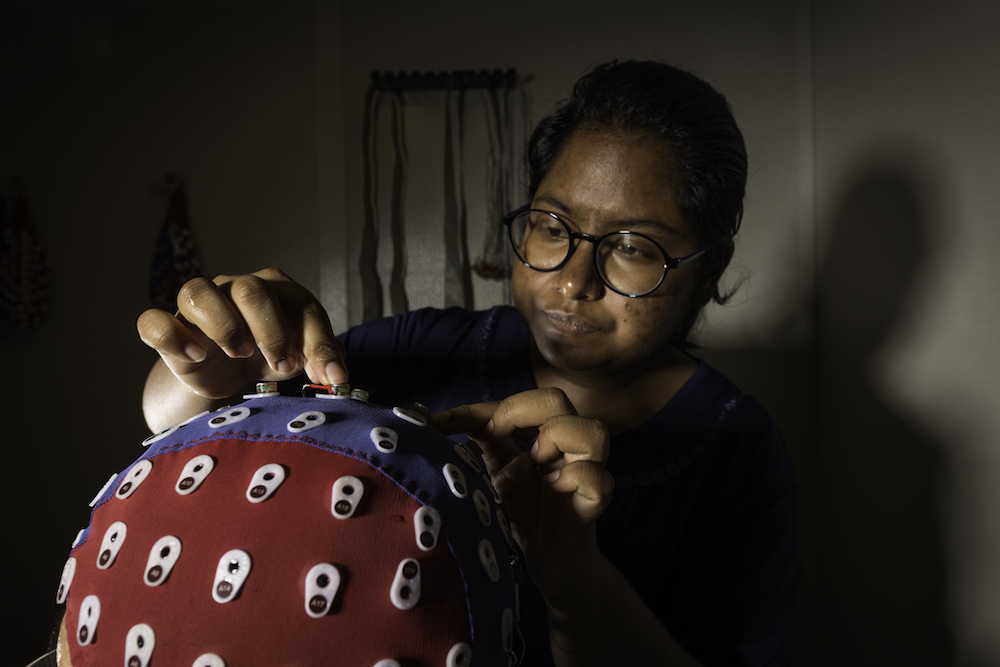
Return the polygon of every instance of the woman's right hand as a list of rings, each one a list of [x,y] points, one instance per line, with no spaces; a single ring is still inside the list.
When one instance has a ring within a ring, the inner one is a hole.
[[[258,380],[285,380],[305,372],[315,384],[343,384],[349,381],[344,358],[344,348],[334,334],[328,316],[319,301],[310,292],[277,269],[266,269],[246,275],[217,277],[213,280],[198,277],[184,284],[178,295],[178,312],[173,314],[157,309],[146,310],[137,320],[137,330],[143,342],[158,352],[163,362],[176,379],[198,396],[207,399],[224,399],[239,393]]]

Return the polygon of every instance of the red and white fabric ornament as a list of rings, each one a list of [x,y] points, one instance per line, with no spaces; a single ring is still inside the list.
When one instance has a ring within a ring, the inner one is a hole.
[[[193,230],[189,222],[186,199],[182,187],[176,187],[171,193],[165,222],[157,239],[150,273],[150,295],[154,306],[172,312],[176,311],[176,296],[184,283],[202,274],[202,266],[198,253]]]
[[[14,199],[9,222],[6,218],[6,202],[0,197],[0,326],[11,329],[23,330],[39,326],[44,319],[50,288],[50,278],[48,261],[31,225],[28,201],[22,194]]]

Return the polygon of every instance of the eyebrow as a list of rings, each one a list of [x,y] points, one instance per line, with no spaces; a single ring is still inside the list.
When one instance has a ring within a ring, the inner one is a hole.
[[[619,231],[633,231],[648,230],[654,228],[680,238],[685,236],[681,231],[661,220],[656,218],[630,218],[613,221],[619,227]],[[556,213],[572,219],[572,212],[571,208],[555,196],[549,195],[537,195],[532,205],[539,204],[545,204],[557,209]]]

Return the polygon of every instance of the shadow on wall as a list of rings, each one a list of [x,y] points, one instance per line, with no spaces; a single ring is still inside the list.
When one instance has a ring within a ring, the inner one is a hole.
[[[925,178],[940,163],[916,158],[905,143],[856,168],[830,212],[821,242],[823,253],[817,291],[818,431],[820,500],[820,653],[823,665],[954,665],[957,651],[948,616],[948,570],[941,505],[945,467],[944,447],[887,401],[885,387],[877,382],[876,368],[900,323],[917,279],[932,264],[931,225],[943,223],[934,214],[939,202],[932,200],[942,181]]]

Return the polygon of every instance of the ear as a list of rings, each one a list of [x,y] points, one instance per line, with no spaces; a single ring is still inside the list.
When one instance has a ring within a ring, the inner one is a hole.
[[[715,294],[722,275],[728,266],[734,253],[735,244],[731,238],[707,251],[701,261],[696,261],[698,269],[697,273],[699,282],[695,296],[695,307],[700,309],[710,301]]]

